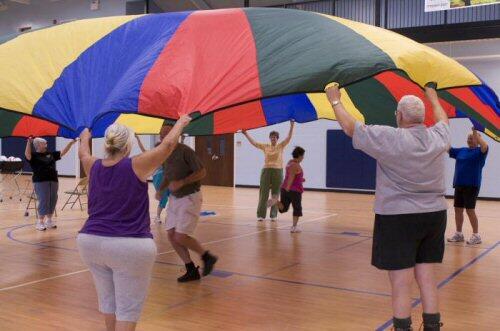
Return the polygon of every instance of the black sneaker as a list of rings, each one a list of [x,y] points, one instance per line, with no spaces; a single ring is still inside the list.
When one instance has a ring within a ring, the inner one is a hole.
[[[444,324],[440,322],[436,324],[424,324],[424,331],[439,331],[443,325]]]
[[[197,268],[191,270],[187,270],[185,274],[177,279],[178,282],[182,283],[192,281],[200,280],[201,277],[199,271],[198,272],[199,267],[195,267]]]
[[[211,254],[207,251],[202,257],[202,258],[204,265],[203,272],[203,276],[206,276],[210,274],[213,270],[213,268],[218,259],[217,257]]]

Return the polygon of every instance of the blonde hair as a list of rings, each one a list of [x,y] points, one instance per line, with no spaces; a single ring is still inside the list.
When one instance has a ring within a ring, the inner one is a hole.
[[[129,148],[131,144],[131,130],[127,127],[118,123],[114,123],[107,128],[105,132],[105,141],[104,143],[105,151],[108,156],[112,156]]]
[[[419,97],[412,95],[406,95],[401,98],[398,104],[397,108],[398,112],[401,112],[405,121],[412,124],[417,123],[419,124],[424,122],[425,114],[425,107],[423,101]]]
[[[46,144],[48,142],[44,139],[38,137],[33,140],[33,144],[35,148],[36,151],[38,151],[40,147],[40,145],[44,143]]]

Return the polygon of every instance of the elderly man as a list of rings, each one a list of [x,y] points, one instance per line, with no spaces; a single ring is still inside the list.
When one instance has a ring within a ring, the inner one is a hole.
[[[336,85],[326,89],[327,96],[334,110],[336,117],[344,132],[353,138],[353,147],[363,151],[377,160],[375,204],[375,219],[372,254],[372,264],[377,268],[388,271],[392,289],[393,322],[396,331],[411,330],[411,290],[414,277],[419,285],[423,308],[424,331],[441,330],[436,280],[434,275],[433,264],[442,262],[444,251],[444,237],[447,217],[445,195],[445,157],[450,141],[450,130],[447,116],[440,104],[435,89],[426,88],[426,94],[432,106],[436,124],[428,129],[423,125],[425,110],[422,100],[412,95],[405,96],[400,100],[395,114],[399,128],[375,125],[365,126],[348,113],[342,104],[340,91]]]
[[[195,230],[197,226],[202,205],[201,180],[206,176],[206,170],[194,151],[190,147],[180,142],[164,163],[164,177],[156,196],[159,200],[165,189],[169,189],[171,193],[170,200],[167,209],[166,229],[168,233],[168,237],[171,244],[176,252],[185,264],[186,269],[186,273],[182,276],[178,278],[178,282],[186,282],[199,280],[201,277],[197,267],[192,260],[190,254],[189,249],[199,254],[203,263],[203,276],[209,275],[212,271],[217,260],[217,257],[213,255],[200,244],[193,236]],[[163,126],[160,134],[166,136],[171,129],[171,126]]]
[[[456,228],[456,232],[452,237],[447,239],[450,242],[464,242],[464,237],[462,230],[464,219],[463,213],[465,208],[473,230],[473,234],[467,242],[470,245],[481,244],[482,240],[478,232],[478,219],[475,211],[476,201],[480,190],[482,175],[482,170],[484,166],[488,151],[488,146],[486,142],[474,128],[472,128],[472,133],[469,134],[467,140],[468,147],[458,148],[450,148],[449,153],[450,157],[456,159],[455,171],[453,183],[453,187],[455,188],[454,201]]]
[[[60,160],[71,148],[75,141],[71,141],[62,151],[48,152],[47,147],[47,141],[42,138],[35,138],[34,140],[30,137],[27,142],[25,152],[25,156],[31,167],[33,172],[32,178],[36,195],[38,200],[38,218],[36,224],[36,229],[40,231],[57,227],[52,218],[56,205],[58,197],[58,174],[56,168],[56,161]],[[32,142],[35,148],[35,152],[32,152]]]

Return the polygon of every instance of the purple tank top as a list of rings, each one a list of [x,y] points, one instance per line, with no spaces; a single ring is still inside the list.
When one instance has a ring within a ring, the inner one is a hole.
[[[113,237],[128,237],[151,238],[149,208],[148,184],[140,180],[133,171],[131,158],[124,158],[115,165],[108,167],[102,165],[102,160],[97,160],[92,167],[90,173],[90,180],[88,188],[88,211],[89,217],[80,232],[81,233]]]
[[[299,172],[301,173],[296,174],[294,179],[290,188],[291,191],[300,192],[300,193],[304,192],[303,185],[304,179],[303,175],[303,171]],[[296,162],[297,161],[290,160],[292,161],[289,161],[286,167],[286,171],[285,178],[282,185],[283,189],[288,181],[290,174],[290,168],[292,164]]]

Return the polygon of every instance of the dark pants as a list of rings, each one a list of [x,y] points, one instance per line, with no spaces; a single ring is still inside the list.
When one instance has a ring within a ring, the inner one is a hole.
[[[284,213],[288,211],[291,203],[293,210],[293,216],[295,216],[299,217],[303,216],[302,211],[302,207],[301,203],[302,199],[302,194],[301,192],[291,191],[287,191],[281,188],[281,192],[280,201],[283,205],[283,209],[279,210],[281,212],[279,213]]]
[[[54,213],[58,197],[58,182],[50,181],[45,182],[35,182],[34,187],[38,202],[38,213],[40,218],[46,215],[50,215]]]
[[[475,209],[477,199],[479,191],[479,187],[467,186],[456,186],[454,194],[454,207],[459,208],[471,209]]]
[[[422,263],[441,263],[443,258],[445,245],[444,236],[446,228],[447,214],[446,210],[434,212],[410,214],[390,215],[376,215],[373,238],[372,259],[372,265],[383,270],[399,270],[413,267],[417,264]]]

